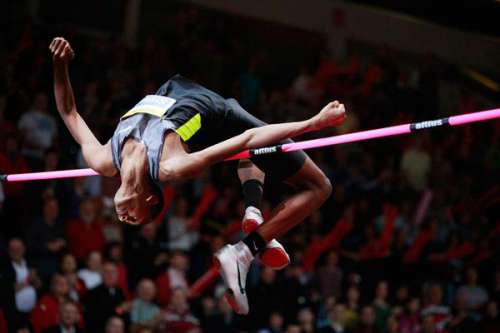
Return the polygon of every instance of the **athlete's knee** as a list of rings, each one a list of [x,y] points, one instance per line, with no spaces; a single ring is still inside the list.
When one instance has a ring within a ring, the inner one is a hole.
[[[323,196],[325,199],[329,197],[331,194],[333,190],[333,187],[331,182],[329,178],[324,175],[323,176],[321,180],[321,192]]]
[[[315,177],[315,180],[313,185],[313,189],[317,196],[319,200],[325,201],[331,194],[333,188],[331,182],[328,177],[322,173]]]

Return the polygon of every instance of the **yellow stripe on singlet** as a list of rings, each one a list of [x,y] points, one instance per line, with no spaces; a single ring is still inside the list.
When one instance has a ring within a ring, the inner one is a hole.
[[[201,127],[201,115],[198,113],[190,119],[185,123],[177,129],[174,131],[183,139],[181,140],[186,141],[190,139]]]
[[[163,117],[170,108],[176,103],[175,99],[166,96],[152,95],[147,95],[138,103],[130,110],[124,114],[121,118],[122,119],[129,117],[136,114],[143,113],[149,114],[158,117]]]
[[[165,109],[148,106],[147,107],[143,106],[144,107],[136,107],[130,110],[121,117],[121,119],[123,119],[139,113],[145,113],[150,114],[157,117],[162,117],[165,113],[167,111],[163,110]]]

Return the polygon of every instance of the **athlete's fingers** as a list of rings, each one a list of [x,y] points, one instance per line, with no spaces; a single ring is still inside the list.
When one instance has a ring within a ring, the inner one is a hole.
[[[55,39],[54,43],[52,47],[52,51],[53,55],[56,55],[58,48],[61,43],[62,42],[58,39]]]
[[[55,53],[57,50],[59,46],[63,41],[63,39],[59,37],[56,37],[53,42],[52,49],[53,52]]]
[[[53,51],[56,45],[59,41],[59,37],[55,37],[51,42],[49,47],[51,50],[52,51]]]
[[[64,49],[66,45],[70,45],[69,44],[64,38],[60,37],[57,38],[57,43],[55,47],[55,51],[56,55],[60,55],[62,54]]]
[[[61,54],[61,58],[62,57],[68,56],[71,57],[71,53],[72,51],[68,44],[65,44]]]
[[[55,56],[62,56],[63,51],[67,42],[63,40],[58,44],[55,54],[57,55]]]

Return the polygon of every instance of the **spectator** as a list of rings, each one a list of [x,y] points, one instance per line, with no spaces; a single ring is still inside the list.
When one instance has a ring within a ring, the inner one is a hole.
[[[328,312],[329,325],[318,330],[318,333],[349,333],[350,331],[345,327],[346,321],[345,317],[346,313],[346,308],[344,304],[337,304]]]
[[[124,322],[121,318],[116,316],[112,316],[112,317],[108,319],[105,328],[105,333],[124,333],[125,331],[125,326]]]
[[[49,280],[50,276],[57,271],[60,259],[66,247],[66,241],[64,238],[64,233],[63,226],[59,218],[59,204],[56,198],[49,198],[45,200],[43,208],[43,214],[41,218],[35,220],[28,232],[27,242],[29,253],[35,261],[37,265],[37,270],[44,281]]]
[[[267,328],[264,328],[258,331],[258,333],[279,333],[283,332],[284,323],[284,319],[282,314],[278,312],[273,312],[269,317],[269,323]]]
[[[171,257],[169,266],[163,274],[156,278],[155,285],[156,283],[157,297],[158,303],[162,306],[166,306],[170,303],[171,291],[177,288],[188,289],[188,283],[186,275],[189,268],[189,260],[187,256],[181,252],[174,252]]]
[[[168,222],[168,230],[169,240],[168,245],[170,250],[177,251],[189,251],[192,247],[198,240],[200,234],[195,230],[189,230],[188,208],[189,208],[187,200],[181,197],[176,202],[175,211],[173,215]]]
[[[95,210],[94,203],[89,198],[80,204],[79,214],[79,218],[69,221],[66,226],[66,236],[69,246],[69,251],[74,255],[77,260],[82,261],[88,258],[89,254],[93,251],[99,252],[103,250],[104,244],[104,236],[101,223],[97,220]],[[81,236],[85,234],[85,238]]]
[[[352,329],[357,326],[359,318],[359,300],[360,296],[359,289],[355,286],[351,286],[347,291],[347,301],[345,315],[346,326],[348,329]]]
[[[375,298],[372,305],[375,312],[375,324],[379,331],[384,331],[387,320],[391,313],[391,306],[387,303],[388,291],[388,285],[387,281],[380,281],[377,285]]]
[[[354,329],[354,333],[377,333],[381,332],[377,327],[375,324],[376,317],[375,316],[375,311],[373,307],[374,306],[364,306],[361,310],[360,320],[358,326]]]
[[[322,297],[326,298],[332,296],[339,300],[341,293],[341,289],[343,281],[343,273],[342,269],[338,267],[338,254],[334,251],[330,251],[327,255],[325,262],[325,265],[320,268],[317,273],[317,277],[319,285],[319,290],[322,296]]]
[[[158,325],[157,330],[158,332],[181,333],[196,333],[201,332],[199,321],[191,312],[187,300],[187,291],[183,289],[180,288],[173,290],[169,306],[166,311],[162,316]]]
[[[422,316],[428,320],[432,320],[434,324],[432,326],[432,330],[435,330],[437,333],[446,331],[444,330],[451,316],[449,307],[443,304],[443,292],[441,286],[437,284],[433,284],[428,286],[424,296],[425,298],[425,305],[421,312],[421,316]],[[431,325],[428,325],[428,329],[431,329]]]
[[[400,333],[399,328],[399,324],[397,319],[396,316],[392,315],[387,318],[387,319],[385,332],[390,333]]]
[[[420,333],[420,320],[419,313],[420,303],[419,298],[414,297],[409,300],[407,304],[406,308],[404,312],[400,318],[399,325],[401,333]]]
[[[132,301],[130,309],[130,317],[131,323],[135,326],[143,326],[152,328],[160,313],[160,308],[155,304],[153,302],[156,292],[154,283],[149,279],[144,279],[139,282],[137,289],[137,298]]]
[[[491,301],[487,304],[485,318],[481,324],[481,328],[480,331],[486,333],[493,333],[500,332],[500,317],[498,311],[498,305],[495,301]]]
[[[261,309],[261,311],[250,313],[252,324],[256,327],[262,327],[267,324],[268,318],[268,314],[274,311],[279,311],[286,307],[287,304],[283,304],[282,300],[286,294],[282,287],[277,279],[276,272],[270,268],[266,267],[263,267],[260,273],[260,278],[257,284],[250,289],[248,289],[249,301],[250,307]]]
[[[102,277],[101,273],[102,269],[102,259],[101,252],[93,251],[89,253],[87,260],[87,264],[86,268],[80,269],[77,274],[79,278],[83,281],[87,290],[90,290],[98,286],[102,283]]]
[[[59,314],[59,323],[43,331],[45,333],[78,333],[83,332],[78,325],[80,315],[78,307],[75,303],[69,301],[65,301],[60,305]]]
[[[283,312],[286,317],[295,317],[298,311],[307,304],[302,301],[308,299],[312,291],[311,282],[309,276],[305,274],[302,262],[300,257],[302,253],[298,252],[297,254],[296,260],[292,260],[292,262],[285,270],[285,275],[282,281],[281,277],[276,285],[276,290],[273,295],[280,293],[283,301],[279,302],[273,298],[272,305],[275,309]],[[262,274],[269,274],[268,278],[277,278],[271,274],[262,272]],[[263,283],[264,279],[261,280]]]
[[[291,90],[292,94],[298,101],[311,103],[315,103],[318,97],[318,90],[316,89],[314,80],[310,73],[309,69],[304,65],[300,70],[300,72],[293,82]]]
[[[422,323],[422,333],[436,333],[439,331],[436,329],[436,325],[432,317],[428,316],[427,316],[423,318]]]
[[[477,284],[478,277],[477,274],[477,270],[472,267],[466,270],[465,277],[465,284],[458,288],[457,293],[457,297],[465,302],[464,306],[465,306],[467,310],[474,312],[475,316],[479,318],[479,312],[488,300],[488,294],[485,289]]]
[[[225,297],[219,297],[218,299],[214,299],[210,297],[211,298],[205,298],[202,300],[203,312],[202,328],[204,332],[212,332],[231,333],[237,330],[237,326],[238,322],[235,314],[226,300]]]
[[[479,328],[476,323],[476,322],[470,314],[469,310],[467,309],[467,305],[464,298],[458,294],[455,299],[453,311],[453,316],[447,326],[447,330],[452,333],[457,333],[476,332]]]
[[[19,238],[12,238],[8,244],[8,251],[9,259],[5,266],[1,268],[0,279],[0,285],[1,293],[0,302],[4,315],[8,320],[10,330],[14,330],[14,325],[25,322],[28,317],[30,312],[35,306],[37,299],[36,290],[41,284],[35,272],[28,264],[25,258],[25,245]]]
[[[32,109],[25,113],[20,119],[18,125],[23,134],[25,139],[25,143],[23,151],[24,155],[39,162],[42,159],[44,151],[51,147],[57,135],[57,129],[56,122],[53,116],[48,113],[48,96],[44,93],[40,92],[35,97]],[[36,162],[33,166],[37,166]]]
[[[300,326],[295,323],[290,323],[289,325],[288,323],[285,333],[301,333],[301,329]]]
[[[130,299],[130,293],[128,285],[128,269],[123,260],[123,245],[119,242],[112,242],[107,245],[106,256],[106,260],[113,262],[116,266],[118,270],[118,284],[124,293],[126,299]]]
[[[406,180],[414,191],[421,192],[427,187],[428,179],[431,166],[431,156],[423,147],[423,143],[421,138],[415,138],[414,143],[403,152],[401,163],[401,170]]]
[[[76,272],[77,265],[76,260],[73,255],[69,254],[65,254],[61,261],[60,273],[67,279],[69,287],[69,296],[71,300],[75,301],[79,301],[83,296],[86,293],[87,289],[83,280],[79,278]]]
[[[298,313],[298,314],[297,318],[300,326],[303,333],[313,333],[315,330],[315,316],[313,312],[310,308],[302,308]]]
[[[138,234],[135,229],[133,230],[134,234],[130,242],[125,241],[125,244],[129,247],[125,248],[126,262],[129,267],[134,267],[134,270],[129,272],[131,286],[135,286],[139,280],[145,277],[149,278],[153,278],[158,272],[159,267],[166,261],[166,255],[162,250],[159,243],[159,238],[157,234],[157,227],[154,223],[150,223],[141,227],[140,231]]]
[[[5,151],[0,150],[0,172],[3,174],[12,174],[30,172],[27,163],[24,158],[19,152],[19,145],[15,135],[12,135],[7,137],[5,143]],[[20,214],[23,218],[22,212],[19,212],[17,205],[20,200],[22,200],[24,193],[25,185],[21,182],[16,183],[6,182],[0,186],[4,186],[3,190],[5,197],[5,216],[11,219],[18,218]],[[15,234],[19,235],[21,231],[18,226],[6,226],[10,234]]]
[[[85,321],[87,324],[87,329],[92,332],[103,331],[107,320],[112,316],[118,313],[120,309],[120,307],[125,300],[123,292],[118,286],[118,272],[115,264],[108,262],[103,265],[102,274],[102,283],[92,290],[89,290],[84,300],[85,306]]]
[[[69,300],[69,288],[68,283],[65,277],[57,273],[53,275],[51,282],[50,292],[41,297],[31,315],[31,321],[35,333],[40,333],[49,328],[59,323],[60,306],[65,302]]]
[[[402,285],[397,288],[395,298],[394,305],[401,306],[403,307],[406,306],[409,300],[409,289],[407,285]]]

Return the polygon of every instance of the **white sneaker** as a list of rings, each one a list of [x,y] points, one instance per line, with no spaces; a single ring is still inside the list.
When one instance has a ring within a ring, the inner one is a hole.
[[[250,206],[246,208],[244,216],[242,223],[242,228],[243,232],[248,234],[255,230],[258,226],[264,222],[264,220],[261,211],[257,208],[253,206]]]
[[[290,262],[289,256],[283,246],[276,239],[272,239],[266,246],[266,247],[259,256],[261,262],[266,266],[276,270],[282,269],[287,266]],[[258,208],[251,206],[246,208],[244,217],[242,223],[242,229],[244,233],[249,233],[255,230],[258,226],[264,222],[261,212]]]
[[[225,295],[226,299],[236,313],[241,314],[248,314],[249,308],[245,287],[246,283],[246,279],[251,263],[254,258],[252,254],[246,245],[241,241],[233,245],[227,245],[220,249],[215,255],[215,261],[219,268],[219,272],[224,280],[227,290]]]

